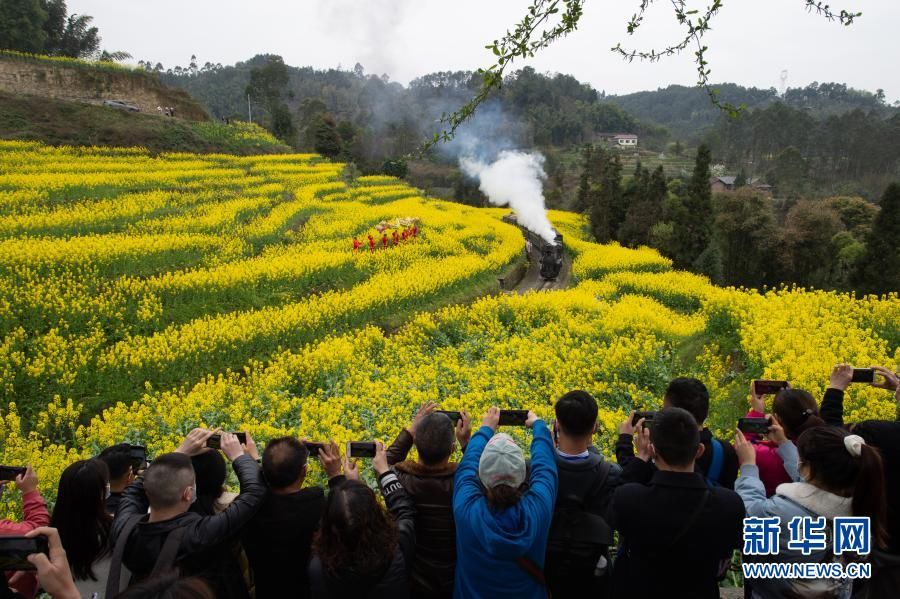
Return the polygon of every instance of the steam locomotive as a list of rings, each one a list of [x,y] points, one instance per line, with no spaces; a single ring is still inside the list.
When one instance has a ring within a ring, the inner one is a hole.
[[[505,222],[514,225],[520,228],[525,239],[527,257],[532,262],[538,261],[540,265],[540,276],[545,280],[554,280],[558,277],[562,267],[564,251],[562,235],[554,230],[555,238],[554,243],[548,243],[544,238],[519,224],[514,214],[508,214],[501,219]]]

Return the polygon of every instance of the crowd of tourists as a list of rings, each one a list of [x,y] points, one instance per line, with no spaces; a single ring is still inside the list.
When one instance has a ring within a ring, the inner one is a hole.
[[[344,454],[335,442],[313,443],[292,437],[271,438],[260,453],[251,435],[201,429],[191,431],[176,450],[147,460],[129,444],[111,446],[94,458],[73,463],[62,473],[52,511],[48,511],[31,466],[8,482],[21,492],[22,521],[0,521],[0,536],[46,540],[47,548],[23,557],[31,567],[7,571],[2,596],[33,598],[42,591],[57,599],[82,598],[371,598],[720,597],[720,582],[732,573],[740,551],[744,561],[829,564],[856,561],[871,565],[870,578],[747,578],[743,584],[746,597],[900,598],[900,421],[844,422],[844,400],[854,376],[851,366],[837,365],[821,403],[805,390],[782,386],[767,405],[764,388],[752,386],[747,421],[756,423],[756,431],[735,424],[734,433],[719,439],[706,425],[710,404],[707,388],[697,378],[672,379],[656,412],[633,412],[619,427],[613,462],[594,445],[613,432],[599,429],[597,400],[585,391],[573,390],[555,400],[553,420],[546,422],[529,411],[523,423],[531,433],[509,435],[498,407],[488,408],[474,434],[470,414],[441,412],[433,402],[422,406],[389,447],[375,441],[374,457],[365,462]],[[787,540],[798,517],[824,522],[853,517],[869,518],[871,549],[856,556],[782,542],[780,551],[761,556],[747,550],[746,522],[775,521],[775,535]],[[900,401],[900,382],[894,372],[878,367],[876,383]],[[309,464],[317,463],[328,483],[312,484]],[[226,490],[229,463],[239,484],[239,493]],[[531,437],[527,459],[520,440]]]

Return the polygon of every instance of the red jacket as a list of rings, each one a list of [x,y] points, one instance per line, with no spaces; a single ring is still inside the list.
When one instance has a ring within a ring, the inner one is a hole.
[[[757,434],[745,433],[745,438],[752,443],[756,451],[756,461],[759,471],[759,477],[765,486],[767,498],[773,496],[777,487],[783,483],[793,482],[791,478],[785,469],[783,459],[779,454],[777,445]],[[745,417],[764,418],[764,414],[751,409]]]
[[[22,494],[24,518],[19,524],[8,520],[0,520],[0,536],[22,536],[36,528],[49,525],[50,517],[44,500],[37,490]],[[26,574],[12,587],[25,598],[35,597],[37,590],[37,578],[32,574]],[[14,573],[9,571],[5,576],[8,580]]]

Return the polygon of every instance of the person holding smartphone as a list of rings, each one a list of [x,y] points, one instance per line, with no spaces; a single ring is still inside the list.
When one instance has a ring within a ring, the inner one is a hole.
[[[50,516],[46,504],[38,489],[38,479],[34,470],[30,465],[25,468],[25,472],[17,474],[12,480],[0,481],[0,492],[5,484],[12,482],[22,495],[23,513],[23,521],[15,522],[5,519],[0,519],[0,536],[21,536],[39,527],[49,526]],[[37,580],[32,574],[19,575],[11,587],[24,597],[30,598],[35,596],[37,589]],[[13,573],[6,573],[6,579],[12,578]]]
[[[525,426],[533,430],[530,474],[527,469],[522,449],[506,434],[496,432],[500,425],[500,409],[493,407],[484,415],[481,428],[474,434],[458,467],[454,482],[453,507],[457,530],[458,553],[453,597],[482,597],[528,599],[546,598],[547,588],[543,572],[547,542],[557,494],[558,476],[552,436],[546,424],[534,412],[528,411]]]
[[[821,405],[821,414],[827,424],[845,429],[864,439],[866,443],[880,450],[882,458],[887,502],[887,524],[888,540],[886,548],[874,547],[869,557],[873,567],[872,576],[867,585],[871,597],[891,597],[900,596],[900,421],[871,419],[856,423],[844,423],[844,391],[852,382],[853,368],[842,363],[834,367],[829,388]],[[890,369],[882,366],[875,366],[871,369],[883,380],[873,380],[869,385],[883,389],[893,394],[895,401],[900,408],[900,376]]]
[[[769,420],[767,433],[763,435],[744,432],[745,438],[751,443],[757,454],[756,459],[760,479],[763,483],[768,497],[773,496],[780,484],[799,481],[800,477],[794,443],[804,431],[817,426],[824,426],[825,422],[820,417],[816,402],[810,393],[803,390],[784,387],[778,390],[772,403],[772,414],[765,414],[765,398],[758,392],[767,389],[758,387],[753,380],[750,387],[750,400],[751,406],[746,418],[765,418]]]
[[[135,461],[132,455],[132,446],[127,443],[122,443],[106,448],[98,455],[98,459],[104,462],[108,467],[110,492],[105,502],[107,511],[113,516],[116,514],[123,492],[135,479],[139,468],[135,468]]]
[[[452,598],[456,559],[456,538],[452,507],[453,483],[458,464],[449,460],[458,444],[464,451],[471,435],[470,419],[467,412],[436,412],[437,405],[431,401],[420,406],[409,427],[402,430],[387,451],[388,462],[404,487],[416,504],[416,552],[411,575],[411,597]],[[407,455],[413,445],[419,454],[416,461],[408,460]]]
[[[206,451],[208,438],[219,432],[198,428],[191,431],[175,452],[158,456],[143,475],[125,490],[111,530],[113,551],[106,596],[113,597],[119,593],[119,575],[123,563],[132,574],[130,585],[177,566],[186,575],[204,575],[210,572],[209,582],[215,584],[218,564],[210,563],[204,553],[236,537],[258,508],[267,492],[258,465],[244,450],[235,434],[221,432],[221,450],[230,461],[240,483],[240,493],[223,512],[212,515],[202,515],[188,510],[196,499],[196,482],[191,457]],[[241,588],[215,588],[216,596],[226,598],[241,594]]]
[[[257,599],[272,599],[284,596],[284,589],[293,589],[293,597],[308,598],[311,592],[308,574],[313,538],[318,529],[326,498],[325,490],[320,485],[308,484],[307,479],[310,458],[319,461],[327,477],[330,491],[346,481],[342,471],[340,451],[337,445],[332,441],[317,449],[317,455],[313,456],[305,443],[294,437],[286,436],[270,440],[262,454],[262,471],[268,486],[268,492],[259,510],[242,532],[242,541],[253,572]]]
[[[415,510],[413,502],[389,466],[384,445],[376,441],[372,464],[385,505],[379,503],[374,492],[360,480],[359,468],[355,462],[345,457],[344,464],[345,481],[332,489],[326,500],[319,529],[315,536],[313,557],[309,565],[309,577],[312,596],[324,599],[382,597],[409,597],[409,574],[415,550]]]

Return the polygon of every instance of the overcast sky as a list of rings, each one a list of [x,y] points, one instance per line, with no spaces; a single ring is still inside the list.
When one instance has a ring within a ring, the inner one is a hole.
[[[289,65],[350,68],[359,61],[369,73],[386,73],[394,80],[403,82],[432,71],[472,69],[490,64],[493,55],[483,47],[520,19],[529,0],[157,0],[67,0],[70,12],[92,14],[101,33],[105,50],[125,50],[137,59],[160,61],[167,67],[187,64],[192,53],[201,65],[205,62],[232,64],[260,53],[279,53]],[[727,0],[707,38],[713,80],[762,87],[780,87],[780,74],[786,69],[789,88],[829,80],[872,91],[883,88],[889,101],[900,100],[900,3],[895,0],[850,0],[830,2],[835,6],[862,11],[864,16],[848,28],[805,12],[803,0]],[[647,16],[640,35],[628,40],[624,26],[639,2],[635,0],[589,0],[579,30],[528,63],[538,70],[570,74],[610,94],[660,88],[672,83],[691,85],[696,82],[692,52],[653,64],[627,64],[608,50],[620,40],[624,46],[660,47],[677,40],[680,34],[669,2],[657,2]],[[702,9],[707,0],[695,4]]]

